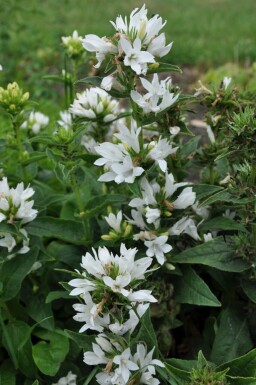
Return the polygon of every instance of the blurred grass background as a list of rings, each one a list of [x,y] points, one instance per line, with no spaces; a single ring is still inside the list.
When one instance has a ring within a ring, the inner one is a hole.
[[[118,14],[129,15],[133,7],[141,7],[145,2],[149,11],[149,16],[156,13],[160,14],[168,22],[164,29],[168,41],[175,41],[169,56],[163,60],[182,66],[198,66],[204,70],[214,66],[218,66],[228,62],[253,63],[256,59],[256,0],[148,0],[144,1],[136,0],[125,1],[115,0],[0,0],[0,62],[5,69],[1,74],[1,83],[6,83],[15,80],[32,93],[34,98],[50,95],[49,82],[43,79],[43,75],[60,72],[63,67],[63,54],[60,46],[61,36],[68,36],[76,29],[83,36],[88,33],[93,33],[100,36],[111,35],[114,30],[108,20],[114,20]]]

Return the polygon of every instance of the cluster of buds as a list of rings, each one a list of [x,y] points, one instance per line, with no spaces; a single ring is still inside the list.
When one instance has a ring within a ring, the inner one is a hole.
[[[0,87],[0,106],[13,116],[17,115],[20,111],[22,111],[27,102],[29,98],[29,93],[27,92],[23,93],[22,89],[20,88],[16,82],[12,82],[14,83],[9,83],[6,89]]]
[[[62,43],[65,49],[65,51],[70,58],[75,59],[79,58],[84,54],[84,50],[82,44],[82,36],[81,38],[76,30],[74,30],[72,36],[62,37]]]
[[[18,184],[15,188],[10,188],[6,176],[0,182],[0,222],[6,221],[7,224],[19,223],[21,226],[35,219],[37,215],[37,210],[33,209],[34,201],[29,199],[34,195],[34,190],[30,187],[24,188],[23,182]],[[0,246],[7,248],[9,253],[13,251],[14,247],[22,242],[23,242],[23,246],[16,252],[21,253],[25,253],[29,251],[29,240],[25,229],[20,229],[20,236],[8,233],[1,233],[0,237]]]

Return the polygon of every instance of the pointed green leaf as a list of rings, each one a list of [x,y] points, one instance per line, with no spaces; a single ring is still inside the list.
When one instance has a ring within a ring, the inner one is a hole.
[[[210,360],[216,364],[220,364],[234,359],[245,353],[252,348],[252,343],[247,323],[246,317],[243,313],[239,307],[238,309],[232,308],[228,308],[221,312],[219,325],[213,345]]]
[[[175,279],[176,282],[174,286],[174,294],[176,302],[205,306],[212,306],[216,307],[221,306],[221,304],[214,294],[211,291],[207,285],[191,267],[184,267],[183,270],[183,276]]]
[[[223,271],[234,272],[241,272],[246,270],[250,268],[250,265],[245,261],[238,257],[233,249],[220,237],[204,243],[192,248],[188,248],[179,254],[174,256],[171,261],[180,264],[200,264],[212,267]]]

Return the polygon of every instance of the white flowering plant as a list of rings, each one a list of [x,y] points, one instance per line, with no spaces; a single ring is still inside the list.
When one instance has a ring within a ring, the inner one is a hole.
[[[163,29],[166,22],[158,15],[149,18],[145,5],[132,11],[129,17],[118,16],[112,24],[115,30],[113,37],[99,37],[93,33],[81,38],[77,31],[61,40],[66,55],[63,75],[50,78],[63,82],[65,109],[60,105],[54,120],[38,111],[16,83],[0,88],[0,107],[9,120],[0,139],[0,351],[3,359],[0,368],[0,383],[35,385],[74,385],[78,384],[145,385],[231,385],[256,383],[256,337],[255,333],[256,303],[256,254],[255,195],[256,173],[255,144],[256,126],[255,109],[247,94],[238,92],[228,76],[218,85],[207,87],[201,83],[194,96],[184,95],[171,76],[170,71],[180,71],[178,67],[158,61],[172,49],[172,43],[167,43]],[[77,81],[79,65],[90,55],[95,55],[94,63],[97,74]],[[203,103],[206,112],[203,120],[189,120],[189,111]],[[194,126],[206,133],[204,140],[193,132]]]

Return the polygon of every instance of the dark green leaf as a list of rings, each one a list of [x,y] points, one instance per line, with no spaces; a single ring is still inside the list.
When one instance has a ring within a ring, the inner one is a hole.
[[[0,367],[0,385],[16,385],[15,372],[15,370],[10,360],[5,360]]]
[[[45,302],[47,304],[52,302],[58,299],[72,299],[68,292],[62,291],[51,291],[47,296]]]
[[[21,285],[23,280],[30,271],[33,265],[37,258],[39,250],[35,247],[32,247],[28,253],[24,254],[18,254],[10,260],[6,260],[3,264],[1,268],[1,274],[2,292],[0,298],[5,301],[9,300],[15,297],[19,293]]]
[[[77,345],[84,350],[87,351],[92,349],[92,343],[95,342],[95,335],[89,335],[77,333],[69,330],[65,329],[65,334],[75,342],[76,342]]]
[[[53,313],[51,307],[51,305],[47,304],[46,304],[44,299],[41,295],[37,295],[32,297],[31,298],[27,308],[28,313],[33,320],[39,323],[41,327],[51,330],[54,328],[54,322]]]
[[[185,158],[192,153],[194,153],[197,149],[200,138],[201,140],[201,135],[197,135],[191,139],[182,146],[178,152],[179,153],[181,158]]]
[[[193,190],[196,194],[196,197],[198,201],[207,196],[220,191],[221,190],[223,190],[223,187],[213,185],[201,184],[193,184],[195,185],[191,185],[193,189]]]
[[[53,376],[57,373],[69,350],[69,342],[67,337],[62,333],[54,332],[48,332],[40,333],[41,338],[45,339],[47,341],[41,341],[34,345],[32,349],[33,358],[38,368],[42,373],[46,375]]]
[[[46,158],[48,156],[44,153],[42,152],[38,152],[34,151],[36,152],[31,153],[28,159],[27,159],[23,161],[22,160],[22,165],[25,166],[30,164],[34,162],[37,162],[41,160]]]
[[[252,348],[252,344],[246,318],[242,313],[240,308],[236,309],[228,308],[221,312],[220,318],[220,322],[213,345],[213,346],[210,358],[213,363],[220,364],[232,360],[245,353]]]
[[[254,281],[244,280],[246,279],[242,280],[242,288],[244,292],[247,296],[252,302],[256,303],[256,281]]]
[[[240,223],[235,222],[233,219],[227,217],[221,216],[223,217],[218,217],[205,221],[201,224],[199,228],[201,232],[213,231],[216,230],[216,231],[223,230],[236,230],[244,232],[247,232],[246,228]]]
[[[204,243],[192,248],[188,248],[179,254],[174,256],[171,261],[176,263],[183,264],[200,264],[209,266],[223,271],[234,272],[241,272],[246,270],[250,268],[250,266],[247,262],[236,256],[235,251],[220,237]]]
[[[26,230],[27,230],[29,234],[41,237],[55,238],[63,240],[71,243],[78,244],[82,244],[86,242],[85,237],[84,231],[82,223],[74,221],[66,220],[50,217],[40,217],[35,219],[32,223],[30,223],[26,226]]]
[[[221,306],[221,304],[216,297],[211,291],[207,285],[190,266],[183,269],[183,276],[175,279],[176,284],[174,286],[174,293],[176,302],[205,306],[212,306],[216,307]]]
[[[246,354],[233,360],[219,366],[218,369],[222,370],[228,368],[229,368],[229,375],[233,376],[248,377],[256,377],[256,349],[252,350]]]

